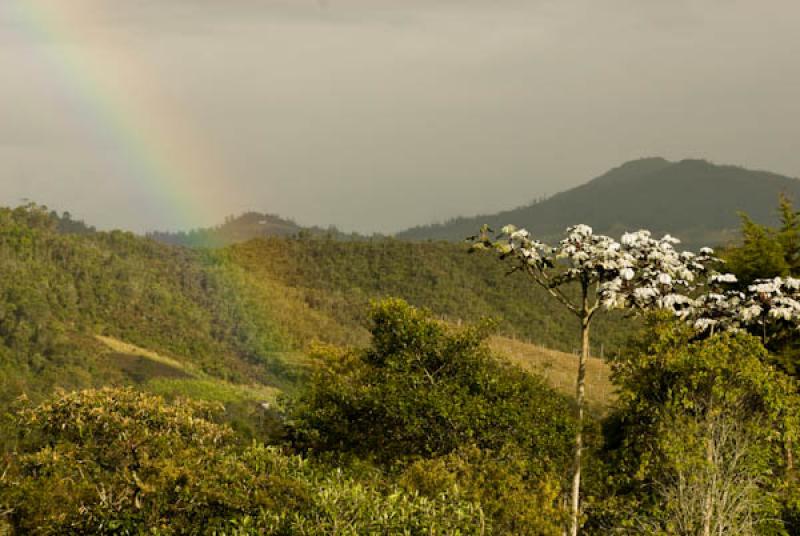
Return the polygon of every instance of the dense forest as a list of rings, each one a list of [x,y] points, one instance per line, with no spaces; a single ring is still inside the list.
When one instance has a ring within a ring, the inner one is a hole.
[[[6,409],[0,421],[0,534],[505,534],[562,535],[569,518],[565,498],[569,490],[576,419],[574,398],[492,349],[488,340],[496,334],[571,352],[580,345],[577,321],[529,278],[487,254],[469,254],[465,244],[386,239],[337,240],[335,233],[263,238],[212,249],[168,245],[121,231],[102,232],[36,205],[0,210],[0,397]],[[605,356],[616,392],[601,411],[592,411],[581,424],[585,445],[580,534],[800,534],[800,496],[796,472],[800,427],[796,332],[786,328],[768,337],[757,330],[703,334],[668,314],[598,316],[591,347]],[[768,226],[743,217],[740,242],[721,253],[742,289],[758,278],[800,276],[800,218],[786,198]],[[574,299],[579,289],[567,284],[563,292]]]
[[[416,243],[384,238],[359,241],[301,238],[284,239],[270,238],[232,246],[225,252],[234,263],[259,280],[276,281],[293,289],[308,307],[324,314],[345,330],[348,343],[366,343],[366,310],[371,300],[389,297],[401,297],[416,306],[428,308],[439,317],[454,323],[490,318],[499,321],[499,333],[568,352],[574,351],[580,344],[573,328],[575,321],[547,298],[546,292],[529,284],[525,279],[508,275],[508,268],[486,256],[468,255],[468,245],[443,242]],[[613,316],[604,320],[594,343],[599,353],[601,345],[610,353],[620,348],[626,338],[621,330],[611,329],[620,318]]]

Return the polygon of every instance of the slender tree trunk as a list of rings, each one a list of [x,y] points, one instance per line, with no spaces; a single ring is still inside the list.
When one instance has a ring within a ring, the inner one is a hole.
[[[711,525],[713,510],[714,479],[713,475],[716,470],[714,466],[714,424],[711,415],[713,407],[713,398],[709,405],[707,421],[708,427],[706,443],[706,458],[707,468],[706,466],[707,477],[703,515],[702,536],[711,536]]]
[[[571,496],[570,536],[577,536],[578,532],[580,512],[580,491],[583,442],[582,431],[585,400],[585,382],[586,366],[590,352],[589,338],[591,318],[587,298],[588,288],[584,285],[583,292],[583,303],[581,320],[581,353],[579,362],[576,392],[577,418]]]
[[[713,510],[713,500],[712,495],[713,491],[711,474],[709,474],[706,484],[707,489],[705,491],[706,495],[704,503],[703,519],[702,536],[711,536],[711,525]],[[707,442],[707,462],[709,465],[713,464],[711,439],[709,438]],[[711,469],[706,469],[710,473]]]

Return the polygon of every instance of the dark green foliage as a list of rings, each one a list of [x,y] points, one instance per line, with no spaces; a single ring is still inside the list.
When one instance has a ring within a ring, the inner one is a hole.
[[[800,217],[789,198],[780,194],[778,213],[780,217],[780,224],[776,227],[760,225],[752,221],[748,215],[742,213],[741,240],[740,245],[730,247],[721,253],[726,262],[726,269],[735,274],[739,281],[738,285],[743,288],[757,279],[789,276],[800,277]],[[785,371],[797,377],[800,363],[800,348],[795,330],[789,329],[767,334],[766,340],[770,355],[770,360],[780,366]],[[764,332],[757,333],[753,334],[762,337]]]
[[[742,210],[758,221],[770,224],[777,223],[772,206],[779,193],[784,192],[795,198],[800,197],[800,181],[775,174],[729,166],[718,166],[702,160],[667,161],[661,158],[646,158],[626,163],[587,183],[553,196],[542,202],[496,214],[462,218],[440,225],[420,227],[397,234],[398,238],[414,240],[436,239],[460,241],[486,223],[497,229],[511,222],[530,230],[536,238],[548,240],[559,237],[565,227],[579,223],[589,224],[598,233],[617,236],[626,231],[647,228],[658,234],[669,233],[683,240],[682,246],[690,250],[709,245],[724,244],[734,237],[738,225],[736,213]]]
[[[291,405],[289,425],[295,446],[317,453],[352,456],[374,461],[389,471],[405,466],[400,479],[408,488],[432,497],[445,493],[482,505],[489,525],[500,534],[559,535],[563,518],[560,506],[563,476],[569,463],[574,422],[572,406],[539,379],[493,359],[483,344],[488,326],[454,328],[434,319],[429,312],[413,308],[401,300],[389,299],[372,306],[372,345],[366,350],[354,351],[320,348],[320,354],[327,366],[313,375],[306,391]]]
[[[482,516],[474,506],[446,495],[430,500],[388,485],[385,489],[357,481],[341,472],[322,469],[297,456],[286,456],[272,448],[238,446],[231,430],[208,420],[211,407],[185,402],[169,406],[161,398],[126,390],[103,390],[72,393],[38,406],[22,405],[15,419],[21,435],[17,449],[4,463],[0,475],[0,529],[4,520],[19,534],[257,534],[304,535],[341,534],[478,534]]]
[[[322,313],[346,329],[341,333],[331,330],[330,334],[320,329],[306,336],[336,343],[361,344],[368,342],[366,310],[370,301],[390,297],[399,297],[416,306],[428,308],[437,316],[454,323],[476,321],[482,318],[497,318],[499,333],[568,352],[580,347],[577,320],[546,293],[519,274],[507,275],[507,266],[488,256],[467,256],[468,246],[442,242],[412,243],[389,239],[349,242],[314,239],[283,239],[273,238],[236,245],[228,250],[233,261],[248,272],[265,281],[276,280],[298,292],[298,297],[311,309]],[[593,338],[593,348],[598,354],[601,344],[606,353],[612,353],[624,344],[627,333],[621,329],[621,315],[616,313],[598,318]]]
[[[742,286],[750,285],[754,280],[789,275],[790,270],[783,247],[781,235],[773,229],[755,223],[747,215],[741,214],[742,224],[741,230],[742,236],[742,246],[730,248],[725,252],[726,269],[734,273]]]
[[[325,351],[324,361],[329,365],[314,375],[307,390],[292,409],[291,416],[297,444],[316,451],[334,450],[354,453],[386,463],[407,457],[444,455],[467,443],[488,449],[498,449],[508,444],[517,445],[539,461],[542,469],[560,469],[568,456],[571,428],[570,407],[564,398],[545,386],[539,379],[491,358],[483,344],[485,332],[478,328],[453,329],[433,319],[429,313],[411,307],[399,300],[386,300],[372,309],[373,345],[365,351]]]
[[[56,220],[57,224],[56,226],[59,232],[67,234],[73,234],[84,235],[96,233],[96,229],[92,226],[87,225],[86,223],[80,220],[75,220],[69,212],[65,212],[59,216],[55,211],[51,211],[50,215],[52,219]],[[35,205],[29,205],[29,208],[36,209]]]
[[[780,225],[778,232],[778,238],[783,250],[784,259],[788,267],[789,272],[795,275],[800,274],[800,212],[795,210],[791,199],[781,192],[779,203]]]

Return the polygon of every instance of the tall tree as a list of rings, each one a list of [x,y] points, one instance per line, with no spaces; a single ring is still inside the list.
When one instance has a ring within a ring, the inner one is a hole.
[[[796,275],[800,274],[800,213],[794,209],[791,199],[782,193],[779,200],[779,208],[781,224],[778,230],[778,238],[783,250],[784,259],[788,267],[789,273]]]
[[[522,271],[571,312],[580,323],[581,348],[576,385],[577,416],[578,424],[574,440],[574,453],[570,502],[570,535],[576,536],[579,530],[581,473],[583,446],[582,425],[585,405],[585,374],[590,351],[590,332],[593,319],[601,309],[626,308],[637,310],[669,308],[680,314],[691,305],[690,294],[701,281],[701,277],[711,273],[710,267],[716,260],[711,249],[704,248],[699,255],[688,252],[680,253],[673,248],[678,240],[668,235],[659,240],[652,238],[649,230],[625,234],[620,243],[607,236],[594,234],[590,226],[578,225],[567,228],[564,239],[555,248],[533,239],[528,231],[509,224],[494,240],[490,236],[491,230],[485,225],[477,236],[471,237],[473,244],[472,250],[493,250],[499,253],[501,259],[512,261],[512,271]]]
[[[793,247],[796,239],[790,238],[798,231],[794,227],[795,223],[788,219],[786,235],[776,230],[755,222],[742,212],[741,221],[742,245],[728,250],[725,256],[729,268],[743,285],[747,285],[760,278],[769,278],[788,275],[790,271],[790,265],[787,261],[784,243],[789,247]]]

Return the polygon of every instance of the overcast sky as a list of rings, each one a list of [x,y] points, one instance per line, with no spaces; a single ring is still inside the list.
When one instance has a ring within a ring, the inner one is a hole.
[[[25,197],[71,213],[103,228],[120,227],[137,231],[218,223],[226,215],[249,209],[281,214],[304,224],[335,225],[346,230],[391,232],[417,224],[508,208],[578,185],[629,159],[658,155],[671,159],[702,158],[800,177],[800,3],[795,0],[550,0],[137,0],[0,0],[0,205],[16,205]],[[160,154],[172,165],[149,168],[139,162],[149,154]]]

